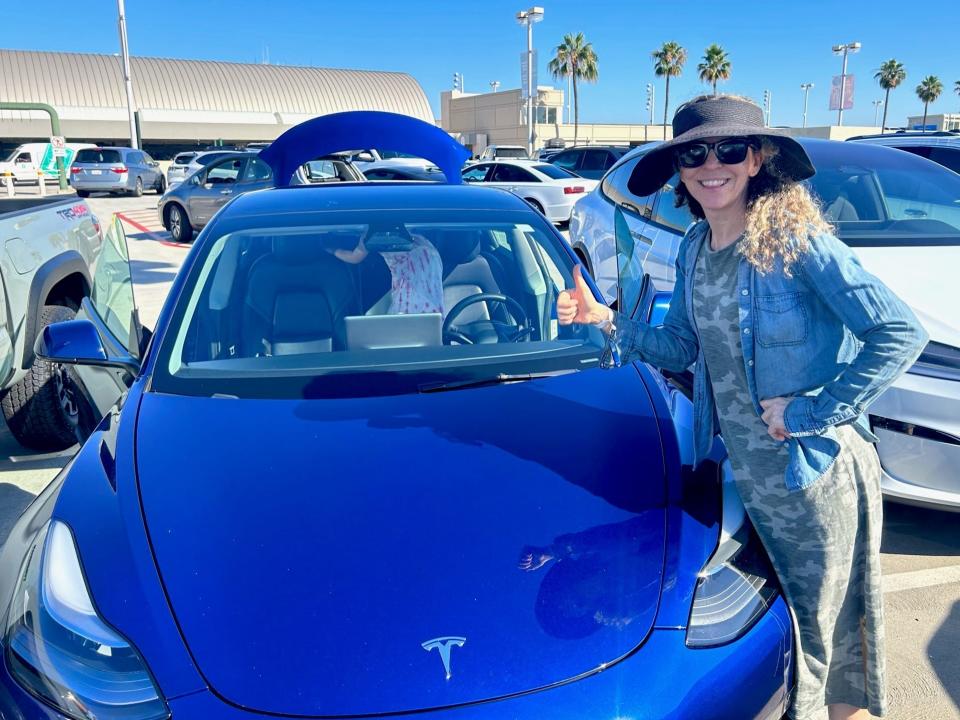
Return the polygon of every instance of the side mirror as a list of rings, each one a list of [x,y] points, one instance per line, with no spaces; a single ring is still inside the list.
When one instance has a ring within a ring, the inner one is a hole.
[[[365,151],[361,152],[354,156],[353,160],[361,162],[375,162],[375,157],[370,153]]]
[[[131,355],[108,355],[95,325],[90,320],[72,320],[52,324],[45,327],[36,340],[34,349],[36,356],[46,361],[70,364],[121,368],[136,376],[141,364]]]
[[[656,292],[652,300],[649,312],[648,324],[653,327],[662,325],[670,305],[672,293],[664,292]]]
[[[194,185],[200,185],[200,177],[197,175],[193,175],[190,179],[190,183]]]
[[[159,162],[155,160],[151,160],[149,164],[151,168],[152,167],[155,168],[159,167]]]

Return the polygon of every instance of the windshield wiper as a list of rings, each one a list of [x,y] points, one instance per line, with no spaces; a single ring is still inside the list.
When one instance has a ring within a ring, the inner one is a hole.
[[[424,393],[440,392],[470,388],[522,382],[538,379],[555,377],[579,372],[579,369],[565,369],[556,371],[535,373],[521,373],[515,374],[501,373],[491,376],[442,383],[428,383],[419,386],[419,392]]]

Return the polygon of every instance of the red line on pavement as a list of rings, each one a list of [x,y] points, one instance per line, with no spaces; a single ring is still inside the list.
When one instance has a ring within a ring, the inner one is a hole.
[[[145,226],[134,220],[122,213],[117,212],[116,215],[120,220],[130,225],[141,232],[149,236],[161,244],[168,246],[180,248],[188,248],[192,245],[185,243],[178,243],[167,240],[160,235],[152,231]]]

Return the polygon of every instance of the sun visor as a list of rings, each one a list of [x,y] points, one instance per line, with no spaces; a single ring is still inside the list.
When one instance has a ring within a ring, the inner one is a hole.
[[[433,162],[444,173],[448,184],[459,184],[461,180],[460,169],[471,153],[441,128],[409,116],[381,111],[352,111],[321,116],[299,124],[284,133],[258,156],[272,168],[276,187],[287,187],[296,169],[304,163],[333,153],[368,148],[382,148],[414,155]]]

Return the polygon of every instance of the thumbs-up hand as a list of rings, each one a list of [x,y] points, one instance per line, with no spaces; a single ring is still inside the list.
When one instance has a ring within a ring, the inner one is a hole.
[[[596,324],[608,318],[608,308],[596,300],[581,273],[581,265],[576,265],[573,269],[575,288],[562,290],[557,299],[557,317],[560,325],[568,325],[575,322],[582,324]]]

